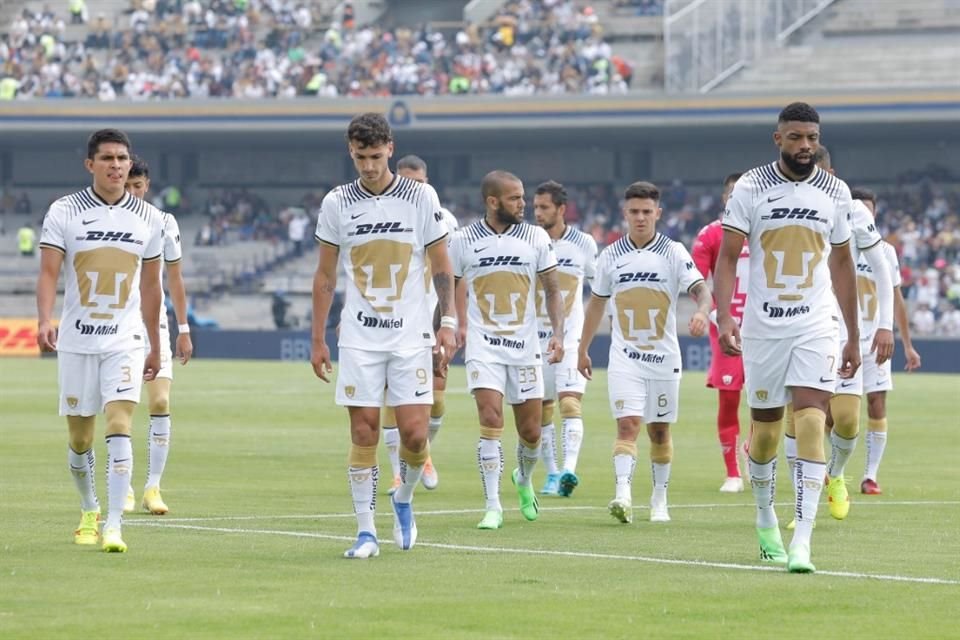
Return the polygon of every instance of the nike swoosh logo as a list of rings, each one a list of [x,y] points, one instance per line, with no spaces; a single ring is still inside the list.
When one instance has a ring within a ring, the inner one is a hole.
[[[362,216],[363,216],[370,212],[361,212],[363,213],[356,214],[352,214],[350,217],[351,220],[355,220]]]
[[[841,382],[841,388],[845,388],[853,386],[855,384],[852,382]]]
[[[428,391],[418,391],[414,393],[416,397],[421,397],[430,392]]]
[[[122,388],[118,387],[116,391],[118,393],[123,393],[132,389],[133,389],[132,385],[131,387]]]
[[[767,198],[767,202],[770,203],[777,201],[785,197],[786,197],[786,195],[782,195],[776,198],[770,197]]]
[[[535,387],[531,386],[533,387],[524,388],[521,388],[520,391],[522,393],[526,393],[533,390]]]
[[[93,223],[97,221],[99,219],[95,219],[91,220],[83,220],[82,219],[81,224],[85,226]]]
[[[125,458],[127,459],[113,459],[113,463],[116,464],[127,462],[131,461],[130,460],[130,458]]]
[[[475,249],[472,251],[476,254],[484,251],[488,248],[486,247],[481,247],[483,248]]]
[[[835,382],[835,379],[825,379],[822,377],[820,377],[820,382],[823,383]]]
[[[657,417],[663,417],[667,416],[670,412],[669,411],[667,412],[661,413],[659,412],[657,413]]]
[[[625,264],[617,265],[614,267],[617,269],[621,269],[627,266],[628,263],[623,263]]]

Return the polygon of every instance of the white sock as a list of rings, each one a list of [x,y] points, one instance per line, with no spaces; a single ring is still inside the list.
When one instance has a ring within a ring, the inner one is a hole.
[[[624,499],[632,502],[632,479],[636,462],[635,457],[625,454],[618,454],[614,456],[614,466],[616,478],[615,497],[618,499]]]
[[[108,459],[107,473],[108,512],[104,530],[118,528],[122,525],[123,508],[131,485],[131,477],[133,469],[133,458],[132,445],[130,436],[117,434],[106,437]]]
[[[429,425],[428,440],[432,443],[441,427],[442,426],[443,416],[435,417],[431,416],[429,419]]]
[[[565,472],[575,472],[582,443],[584,428],[582,418],[563,418],[563,448],[564,456],[563,467]]]
[[[148,472],[145,489],[159,486],[168,456],[171,431],[171,421],[169,415],[151,415],[150,420],[148,444]]]
[[[794,482],[796,486],[797,498],[795,511],[796,519],[796,526],[791,545],[801,543],[809,545],[824,481],[825,463],[808,461],[798,458],[794,475]]]
[[[516,451],[517,455],[519,473],[517,478],[518,484],[527,486],[531,483],[533,471],[535,467],[540,454],[540,446],[530,448],[522,443],[518,443]]]
[[[748,465],[751,486],[757,507],[756,524],[757,528],[773,528],[778,526],[778,522],[774,507],[776,480],[776,458],[766,463],[761,464],[749,457]]]
[[[671,467],[671,463],[660,463],[652,462],[651,467],[653,482],[653,489],[651,502],[657,504],[666,504],[667,500],[667,488],[669,480]]]
[[[99,504],[96,492],[95,475],[95,455],[93,447],[82,453],[78,453],[68,446],[68,464],[76,486],[80,495],[82,511],[90,511],[99,510]]]
[[[887,432],[873,431],[868,431],[866,435],[866,445],[867,449],[866,466],[864,477],[876,481],[880,464],[883,456],[887,440]]]
[[[827,470],[827,475],[831,478],[842,476],[847,462],[855,448],[857,441],[857,437],[849,439],[838,436],[835,429],[831,431],[830,438],[832,446],[830,460]]]
[[[792,479],[794,473],[797,456],[797,444],[795,436],[785,436],[784,441],[784,452],[788,466],[789,477]],[[795,489],[794,483],[790,482],[791,486]]]
[[[392,478],[400,476],[400,460],[399,456],[400,436],[398,427],[394,426],[382,427],[382,434],[384,443],[386,447],[392,471]]]
[[[377,466],[366,468],[358,468],[350,466],[348,470],[348,476],[350,483],[352,499],[357,520],[358,533],[367,532],[376,536],[376,529],[374,520],[376,505],[376,494],[379,470]]]
[[[502,511],[502,506],[500,502],[500,479],[503,467],[503,453],[501,440],[480,439],[477,449],[477,455],[478,467],[480,471],[486,505],[486,510]]]
[[[551,423],[541,427],[541,456],[543,460],[547,474],[559,474],[556,459],[555,436],[555,425]]]
[[[402,459],[400,461],[400,473],[401,483],[394,495],[395,501],[401,503],[408,503],[412,501],[414,489],[421,478],[423,470],[423,465],[416,466],[412,466]]]

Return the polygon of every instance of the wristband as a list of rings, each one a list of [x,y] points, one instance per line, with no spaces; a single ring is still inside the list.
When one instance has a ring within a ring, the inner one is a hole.
[[[190,328],[189,324],[179,324],[178,327],[178,333],[181,334],[185,334],[190,333]]]
[[[457,321],[455,317],[451,316],[442,316],[440,319],[440,328],[448,328],[453,330],[457,330]]]

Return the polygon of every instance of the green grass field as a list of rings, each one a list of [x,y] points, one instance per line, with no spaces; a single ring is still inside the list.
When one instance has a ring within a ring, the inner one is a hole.
[[[572,498],[543,499],[540,520],[530,524],[520,518],[509,477],[516,437],[510,426],[505,432],[504,529],[492,533],[475,530],[483,505],[475,454],[478,427],[461,368],[452,372],[445,423],[433,451],[442,482],[436,491],[417,490],[419,539],[416,549],[400,553],[391,542],[392,516],[382,482],[379,516],[380,558],[349,562],[340,556],[356,534],[345,471],[348,437],[345,411],[333,405],[333,388],[315,380],[307,363],[197,361],[176,371],[172,452],[164,481],[164,496],[172,511],[168,516],[128,515],[123,532],[130,552],[112,555],[71,544],[79,503],[66,466],[66,428],[56,413],[56,363],[50,360],[1,360],[0,365],[0,488],[6,531],[0,555],[0,637],[227,638],[480,638],[747,638],[827,635],[845,638],[960,638],[955,608],[960,600],[960,425],[955,408],[960,376],[898,375],[889,403],[891,436],[880,478],[886,495],[868,498],[853,492],[851,515],[843,522],[831,520],[823,504],[812,547],[819,573],[802,577],[757,563],[751,494],[721,495],[717,490],[724,476],[714,428],[715,397],[697,373],[683,379],[681,421],[674,430],[675,455],[670,490],[672,523],[655,525],[646,521],[650,479],[642,459],[634,481],[635,524],[619,525],[604,509],[613,492],[611,453],[614,432],[602,373],[588,390],[585,402],[586,433],[580,468],[581,484]],[[135,429],[135,488],[140,496],[146,467],[146,413],[141,405]],[[865,455],[862,441],[848,469],[852,492],[857,489]],[[779,491],[781,524],[788,522],[792,492],[782,476]],[[98,489],[105,506],[104,447],[98,436]]]

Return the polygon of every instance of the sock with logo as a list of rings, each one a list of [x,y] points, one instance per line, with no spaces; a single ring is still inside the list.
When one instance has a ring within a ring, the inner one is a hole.
[[[887,440],[887,422],[885,417],[881,419],[868,419],[868,431],[866,435],[866,446],[867,450],[866,461],[866,466],[864,477],[876,481],[880,464],[883,456]]]
[[[582,417],[565,417],[563,420],[563,451],[564,455],[563,466],[564,471],[572,473],[575,472],[582,443],[584,428]]]
[[[108,511],[104,530],[121,528],[123,510],[130,487],[133,467],[133,457],[131,440],[129,435],[115,434],[106,437],[108,459],[107,473]]]
[[[552,422],[541,427],[541,455],[545,468],[547,474],[556,474],[559,472],[556,459],[555,437],[556,427]]]
[[[169,415],[150,415],[150,421],[148,447],[148,471],[145,489],[159,487],[168,456],[171,431],[171,421]]]
[[[500,480],[503,467],[503,451],[501,441],[497,439],[480,438],[477,448],[477,457],[478,467],[480,471],[486,505],[486,510],[503,511],[500,499]]]
[[[92,511],[100,509],[96,493],[95,472],[95,455],[93,447],[84,452],[76,452],[68,446],[68,462],[71,474],[80,495],[82,511]]]

